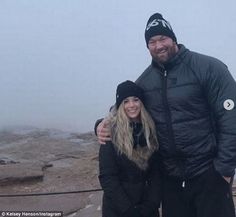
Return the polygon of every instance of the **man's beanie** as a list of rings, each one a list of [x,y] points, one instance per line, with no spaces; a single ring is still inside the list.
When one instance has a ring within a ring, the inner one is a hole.
[[[173,41],[177,42],[176,36],[175,35],[169,22],[164,19],[161,14],[157,13],[154,13],[149,19],[146,26],[145,31],[145,38],[147,46],[148,46],[148,43],[151,37],[158,35],[162,35],[170,37]]]
[[[117,86],[116,95],[116,105],[117,109],[118,109],[123,100],[128,97],[133,96],[138,97],[143,103],[144,101],[144,93],[143,89],[133,82],[128,80],[126,81],[121,83]]]

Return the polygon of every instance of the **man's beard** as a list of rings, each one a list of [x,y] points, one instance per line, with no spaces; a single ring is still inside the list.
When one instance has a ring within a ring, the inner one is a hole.
[[[178,50],[176,47],[176,45],[173,41],[173,45],[171,47],[169,46],[166,51],[166,52],[163,56],[162,58],[161,54],[159,57],[157,53],[157,55],[152,55],[153,59],[158,63],[162,65],[164,65],[168,63],[176,54]]]

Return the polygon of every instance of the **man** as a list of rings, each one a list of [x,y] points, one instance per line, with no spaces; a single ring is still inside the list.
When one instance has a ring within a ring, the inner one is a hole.
[[[232,199],[231,186],[236,165],[236,111],[235,107],[236,97],[236,83],[225,65],[215,58],[190,51],[183,45],[177,44],[177,40],[170,24],[158,12],[149,18],[145,31],[146,44],[152,57],[152,63],[135,82],[145,90],[146,107],[155,121],[160,148],[161,162],[161,167],[163,175],[163,186],[162,211],[164,217],[235,217],[234,205]],[[109,129],[104,120],[97,128],[98,139],[102,143],[109,139]]]

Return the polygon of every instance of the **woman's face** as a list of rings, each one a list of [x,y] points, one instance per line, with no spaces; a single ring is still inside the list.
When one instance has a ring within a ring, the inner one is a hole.
[[[141,103],[141,102],[138,97],[132,96],[130,97],[128,97],[123,101],[124,105],[124,110],[129,119],[133,121],[139,121],[140,119]]]

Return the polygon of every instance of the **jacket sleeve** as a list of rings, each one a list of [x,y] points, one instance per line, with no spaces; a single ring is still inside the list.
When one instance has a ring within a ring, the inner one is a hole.
[[[103,121],[103,118],[98,119],[95,123],[94,128],[94,132],[97,137],[97,128],[99,124]]]
[[[116,160],[116,153],[112,143],[110,142],[100,146],[99,155],[99,180],[101,185],[104,192],[104,195],[109,201],[117,212],[121,214],[126,212],[128,210],[133,206],[126,194],[120,183],[119,178],[119,169]]]
[[[228,70],[226,65],[221,62],[217,60],[211,63],[209,69],[206,74],[204,81],[205,92],[210,108],[210,112],[212,113],[216,128],[217,150],[217,155],[214,160],[214,164],[217,171],[223,176],[229,177],[234,175],[234,171],[236,166],[236,107],[236,83],[234,79]]]
[[[158,209],[160,207],[161,197],[161,178],[159,170],[159,165],[160,165],[158,161],[158,152],[155,152],[151,158],[151,165],[149,171],[148,182],[146,191],[144,197],[143,202],[141,206],[142,207],[141,212],[144,217],[155,216],[159,216]]]
[[[97,128],[100,123],[105,119],[103,118],[101,118],[97,120],[96,121],[94,125],[94,132],[97,137]],[[111,109],[116,105],[113,105],[111,106],[109,111],[111,111]]]

